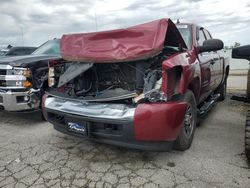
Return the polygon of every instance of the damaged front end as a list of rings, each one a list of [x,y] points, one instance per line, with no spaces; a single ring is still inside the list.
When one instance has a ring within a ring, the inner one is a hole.
[[[51,95],[57,95],[72,99],[78,99],[84,102],[108,102],[123,103],[132,105],[143,102],[155,102],[166,101],[167,97],[165,93],[161,91],[162,79],[162,74],[161,65],[164,58],[162,55],[156,57],[149,60],[132,62],[114,63],[104,64],[100,63],[96,64],[92,63],[72,62],[66,62],[62,61],[54,66],[49,68],[49,86],[57,88],[56,90],[51,91]]]
[[[172,56],[182,53],[186,46],[174,25],[170,20],[162,20],[150,23],[146,28],[146,24],[133,27],[129,29],[93,34],[67,36],[62,38],[61,49],[63,59],[50,62],[48,78],[50,88],[48,94],[44,100],[45,111],[45,115],[48,121],[52,123],[56,129],[62,132],[78,136],[87,136],[100,142],[151,150],[157,148],[161,150],[165,150],[172,146],[172,141],[176,139],[185,114],[186,104],[182,102],[171,102],[165,87],[166,83],[166,79],[164,76],[163,62]],[[100,48],[98,42],[103,45],[101,50],[93,48]],[[86,42],[85,45],[81,45],[82,40]],[[146,41],[148,44],[141,44]],[[166,35],[170,36],[165,39]]]
[[[168,57],[160,54],[155,57],[147,60],[141,61],[117,63],[88,63],[64,61],[50,62],[51,66],[49,69],[49,82],[50,88],[48,96],[44,102],[47,120],[53,124],[56,129],[67,134],[79,136],[86,136],[100,142],[105,143],[128,147],[133,147],[138,149],[161,150],[169,150],[172,146],[172,141],[176,139],[185,114],[186,104],[181,102],[172,102],[168,101],[167,93],[163,91],[162,83],[164,85],[163,76],[162,63]]]

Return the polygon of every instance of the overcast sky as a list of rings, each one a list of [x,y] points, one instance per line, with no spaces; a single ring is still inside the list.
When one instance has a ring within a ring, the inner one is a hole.
[[[242,44],[250,44],[250,0],[180,0],[176,1],[172,0],[73,0],[69,1],[65,0],[0,0],[0,46],[9,44],[16,45],[32,45],[39,45],[48,40],[62,35],[68,33],[73,33],[98,31],[110,29],[123,28],[161,18],[171,18],[175,23],[178,18],[182,21],[189,22],[193,22],[205,27],[212,33],[213,37],[222,39],[226,45],[231,45],[238,41]]]

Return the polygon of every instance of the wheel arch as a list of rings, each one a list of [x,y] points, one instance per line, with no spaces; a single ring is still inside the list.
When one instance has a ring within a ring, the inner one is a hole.
[[[200,94],[200,88],[201,90],[200,83],[200,78],[198,77],[196,77],[188,84],[187,89],[188,91],[188,89],[192,91],[195,97],[196,101],[196,103],[198,103]]]

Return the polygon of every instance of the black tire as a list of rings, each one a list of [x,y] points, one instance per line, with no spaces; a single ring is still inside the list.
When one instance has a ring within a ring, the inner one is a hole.
[[[250,161],[250,109],[247,114],[246,120],[245,131],[245,152],[247,159],[248,157],[249,163]]]
[[[191,146],[193,139],[196,126],[197,122],[197,110],[196,101],[193,92],[189,90],[187,90],[187,91],[184,95],[182,101],[187,102],[188,104],[188,108],[185,115],[183,124],[180,132],[179,135],[175,141],[174,145],[174,149],[182,151],[187,150]]]
[[[219,87],[217,91],[217,93],[219,93],[220,94],[219,101],[221,101],[225,100],[227,92],[227,80],[225,80]]]

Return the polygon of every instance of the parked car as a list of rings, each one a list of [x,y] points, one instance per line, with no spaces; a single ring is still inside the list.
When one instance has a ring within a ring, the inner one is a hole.
[[[38,48],[36,47],[12,47],[9,49],[2,49],[0,53],[0,57],[13,56],[29,55],[30,54]]]
[[[232,53],[232,58],[243,59],[249,60],[250,62],[250,45],[244,45],[246,46],[242,46],[235,48],[233,48]],[[246,118],[245,133],[245,153],[249,161],[250,161],[250,110],[248,110]],[[250,68],[248,72],[247,90],[246,97],[246,101],[250,102]]]
[[[61,51],[62,59],[49,62],[49,91],[43,98],[44,114],[49,122],[53,124],[55,129],[64,133],[77,136],[90,138],[98,142],[146,150],[168,150],[173,147],[179,150],[186,150],[191,146],[197,121],[197,115],[204,115],[218,99],[224,100],[226,93],[226,82],[229,71],[229,59],[217,50],[223,49],[223,41],[213,38],[207,29],[193,24],[180,23],[176,25],[169,19],[162,19],[128,28],[94,33],[64,35],[61,40]]]
[[[4,48],[0,50],[0,58],[4,56],[9,50],[10,49]]]
[[[50,40],[42,45],[30,55],[8,57],[0,59],[0,110],[11,111],[19,111],[36,110],[40,108],[41,104],[41,98],[45,91],[47,87],[48,65],[48,60],[58,59],[60,58],[59,43],[59,39],[53,39],[55,40]]]

